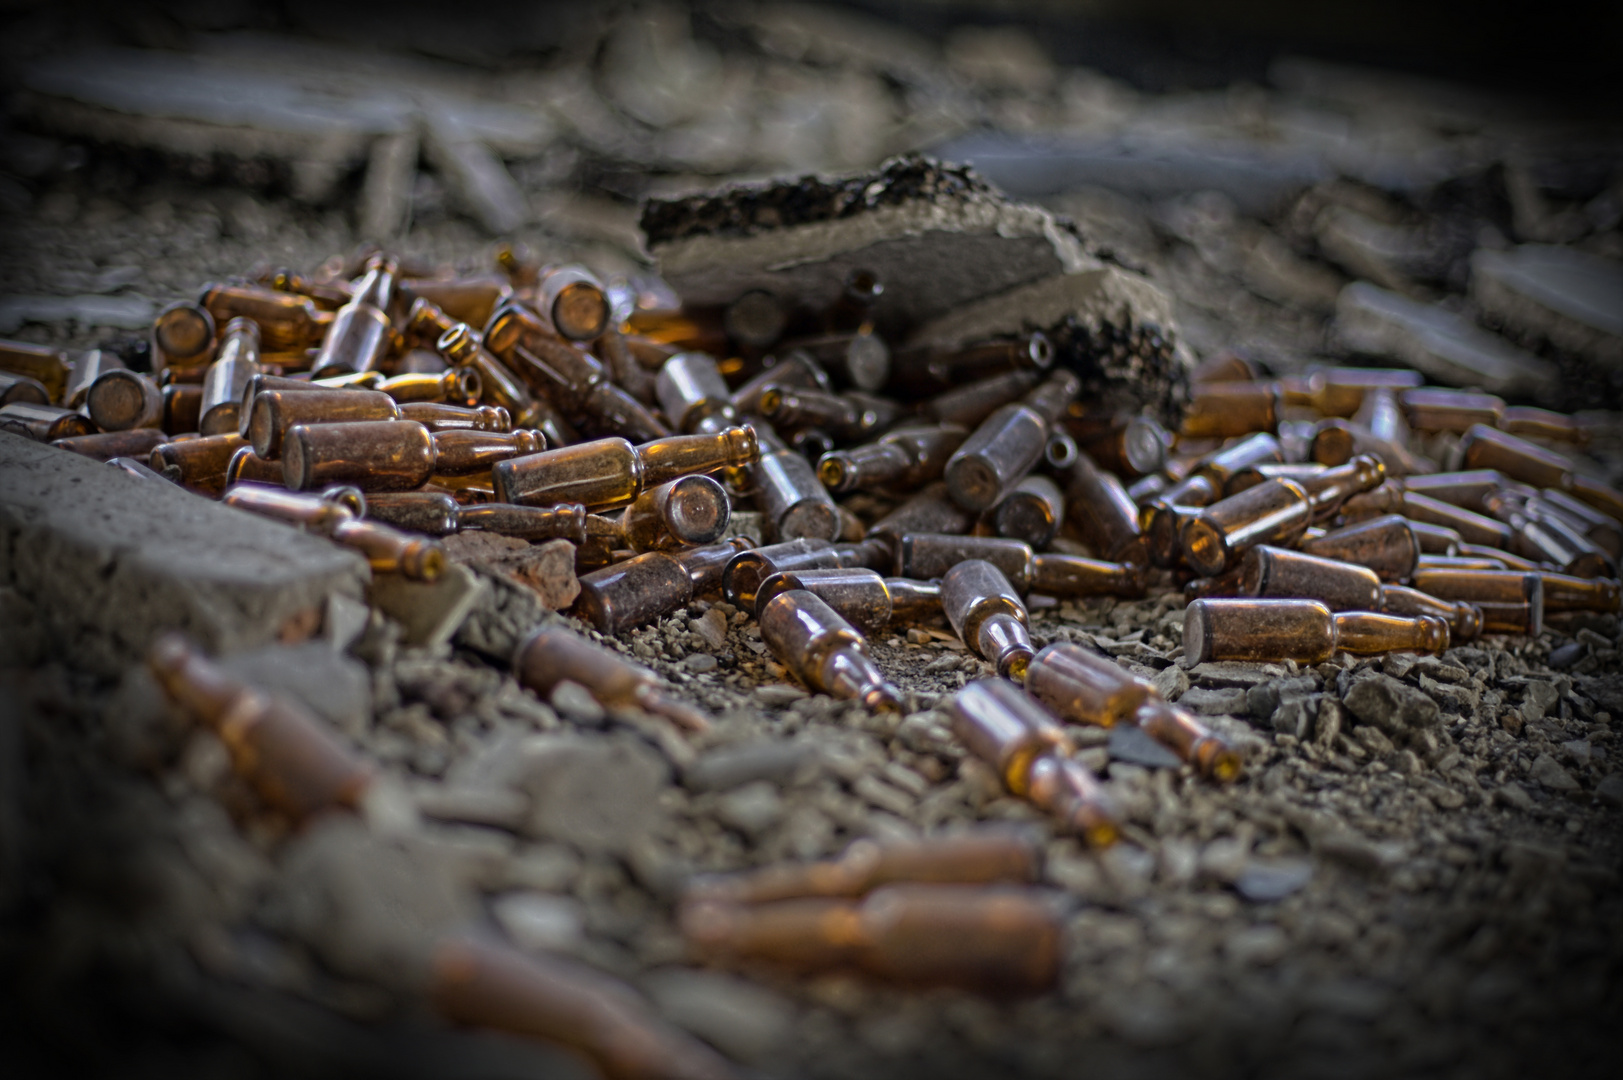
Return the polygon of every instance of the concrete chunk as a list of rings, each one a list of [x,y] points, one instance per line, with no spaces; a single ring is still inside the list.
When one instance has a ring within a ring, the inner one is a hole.
[[[234,652],[277,641],[300,641],[318,631],[329,595],[363,596],[370,573],[360,555],[285,525],[216,504],[172,486],[146,483],[89,459],[0,432],[0,584],[13,588],[35,611],[46,655],[70,656],[79,669],[110,675],[139,658],[158,633],[178,629],[217,654]]]
[[[1415,302],[1362,281],[1346,286],[1338,299],[1333,334],[1339,345],[1351,351],[1401,361],[1438,382],[1449,386],[1474,387],[1498,395],[1546,397],[1557,389],[1560,376],[1555,366],[1515,347],[1461,315],[1439,306]]]
[[[830,179],[812,177],[724,187],[717,191],[673,199],[650,199],[640,222],[664,277],[689,304],[726,304],[750,289],[764,289],[816,308],[834,301],[852,270],[875,271],[886,286],[874,313],[878,329],[884,334],[941,316],[965,303],[1058,274],[1099,268],[1074,231],[1042,208],[1009,201],[971,171],[912,155],[892,159],[873,172]]]

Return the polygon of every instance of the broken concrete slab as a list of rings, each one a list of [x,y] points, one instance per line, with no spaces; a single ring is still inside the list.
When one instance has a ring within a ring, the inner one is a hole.
[[[443,542],[447,554],[453,561],[466,564],[485,573],[501,576],[528,587],[547,609],[556,611],[568,608],[579,594],[579,583],[574,569],[575,547],[569,541],[560,539],[535,544],[516,538],[478,531],[454,534]]]
[[[816,308],[834,302],[852,270],[874,271],[886,287],[873,315],[880,333],[893,333],[951,312],[965,303],[1059,274],[1099,268],[1074,230],[1045,209],[1010,201],[968,168],[910,155],[890,159],[874,171],[829,179],[814,177],[731,186],[683,197],[648,201],[640,223],[663,276],[687,304],[724,305],[750,289],[764,289]]]
[[[331,648],[325,641],[312,641],[293,646],[271,645],[230,656],[222,660],[220,666],[228,673],[268,693],[287,696],[301,703],[339,730],[354,737],[366,731],[372,716],[372,690],[370,673],[364,664]]]
[[[0,335],[13,333],[28,323],[76,323],[82,326],[112,327],[122,329],[145,329],[150,327],[155,309],[154,302],[142,296],[81,295],[73,297],[18,295],[0,298]]]
[[[1422,372],[1430,379],[1449,386],[1474,387],[1502,396],[1548,399],[1559,391],[1559,372],[1555,365],[1517,348],[1458,313],[1438,305],[1419,303],[1361,281],[1347,285],[1338,299],[1332,335],[1337,344],[1350,352],[1400,361]]]
[[[145,482],[84,457],[0,432],[0,583],[16,589],[37,615],[46,655],[70,657],[79,669],[110,676],[141,657],[157,635],[170,629],[185,633],[213,653],[231,653],[278,641],[300,641],[318,632],[329,595],[362,596],[370,575],[365,560],[354,552],[288,526],[202,499],[175,486]]]
[[[1555,347],[1612,370],[1623,368],[1623,263],[1567,247],[1527,244],[1508,251],[1479,250],[1471,257],[1471,296],[1489,320],[1520,336],[1546,341]]]
[[[1100,266],[1094,269],[1058,275],[959,305],[953,311],[918,328],[908,346],[949,349],[992,338],[1040,330],[1050,338],[1056,362],[1077,372],[1082,380],[1081,398],[1097,402],[1100,409],[1149,410],[1164,424],[1175,429],[1181,419],[1193,357],[1177,338],[1169,297],[1146,278],[1115,266]]]
[[[439,578],[431,582],[414,581],[397,574],[379,574],[374,579],[371,592],[372,603],[402,626],[404,644],[432,649],[446,643],[458,632],[473,610],[480,605],[491,588],[486,579],[464,565],[452,563]]]

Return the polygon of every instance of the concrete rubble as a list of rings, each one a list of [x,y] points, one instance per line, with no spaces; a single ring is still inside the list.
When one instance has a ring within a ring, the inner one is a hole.
[[[1542,1065],[1582,1078],[1615,1068],[1623,912],[1623,632],[1612,614],[1556,620],[1537,638],[1490,638],[1428,658],[1183,665],[1180,598],[1067,600],[1031,611],[1032,639],[1099,647],[1242,749],[1246,776],[1229,787],[1206,783],[1136,727],[1080,732],[1081,754],[1125,812],[1124,841],[1102,853],[1061,836],[950,736],[944,699],[991,669],[935,624],[875,633],[870,649],[907,698],[900,716],[873,716],[789,681],[744,613],[711,596],[616,639],[562,616],[579,592],[572,547],[465,532],[446,541],[454,566],[433,586],[369,574],[363,559],[322,539],[0,432],[0,894],[6,967],[32,976],[13,1018],[21,1046],[91,1068],[441,1077],[596,1076],[582,1058],[539,1044],[430,1023],[413,1010],[434,939],[466,931],[613,975],[653,1014],[762,1077],[1071,1076],[1077,1073],[1251,1076],[1487,1074]],[[925,345],[1040,329],[1089,376],[1084,393],[1174,423],[1193,361],[1230,347],[1281,375],[1345,361],[1411,365],[1433,382],[1595,411],[1586,467],[1616,483],[1623,464],[1621,343],[1619,155],[1541,132],[1550,107],[1311,58],[1279,57],[1262,85],[1158,93],[1101,71],[1055,63],[1036,34],[925,36],[845,8],[752,2],[514,22],[511,37],[554,51],[520,63],[472,30],[423,57],[261,33],[195,31],[185,55],[64,43],[18,71],[1,178],[0,332],[63,347],[121,346],[155,307],[259,264],[309,266],[371,238],[443,266],[484,270],[495,234],[631,279],[656,269],[683,300],[722,304],[755,287],[827,301],[852,269],[875,269],[887,284],[877,322]],[[675,897],[693,876],[837,856],[851,842],[951,833],[984,822],[1036,830],[1046,888],[1064,913],[1066,955],[1058,990],[1028,1000],[695,964],[675,922]],[[291,826],[256,805],[218,737],[180,724],[137,662],[159,628],[182,628],[252,686],[301,701],[386,778],[358,811]],[[646,665],[713,727],[688,734],[633,706],[604,706],[571,680],[537,696],[508,670],[516,644],[537,625],[566,625]],[[760,536],[760,515],[737,512],[729,533]]]

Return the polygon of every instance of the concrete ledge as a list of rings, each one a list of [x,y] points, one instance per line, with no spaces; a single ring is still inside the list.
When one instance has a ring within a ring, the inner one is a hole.
[[[8,586],[32,607],[44,656],[63,659],[80,670],[111,676],[142,655],[157,633],[169,630],[183,631],[213,653],[229,653],[273,642],[301,640],[319,630],[327,596],[338,593],[364,600],[369,573],[365,559],[322,538],[203,499],[171,484],[142,480],[100,462],[0,432],[0,587]]]

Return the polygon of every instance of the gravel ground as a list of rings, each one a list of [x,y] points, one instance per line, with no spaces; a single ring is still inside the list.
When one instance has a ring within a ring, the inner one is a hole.
[[[110,687],[59,663],[5,674],[0,693],[0,793],[0,947],[14,1000],[3,1011],[23,1074],[75,1063],[105,1075],[574,1075],[574,1061],[506,1040],[441,1031],[373,966],[343,959],[417,919],[481,921],[522,947],[570,953],[636,984],[665,1015],[764,1076],[1281,1076],[1610,1074],[1623,1007],[1623,753],[1619,621],[1610,615],[1576,618],[1534,640],[1489,638],[1434,658],[1394,657],[1345,665],[1178,665],[1183,602],[1165,583],[1144,601],[1033,604],[1033,639],[1091,642],[1138,671],[1246,749],[1244,778],[1217,788],[1122,735],[1079,733],[1129,820],[1124,843],[1100,855],[1048,834],[1045,822],[953,744],[937,700],[991,670],[938,624],[877,635],[872,652],[909,698],[901,717],[874,717],[791,685],[743,614],[708,600],[615,642],[717,717],[709,734],[686,738],[646,715],[523,691],[491,656],[542,611],[521,588],[497,579],[490,599],[447,648],[408,650],[376,623],[347,654],[270,650],[254,662],[332,721],[395,780],[400,805],[368,807],[367,826],[396,840],[406,872],[372,874],[354,823],[328,822],[298,836],[257,810],[212,736],[176,727],[138,674]],[[861,979],[691,967],[672,917],[677,887],[689,874],[836,855],[851,839],[917,836],[981,821],[1023,821],[1046,838],[1045,883],[1067,911],[1066,962],[1059,990],[1024,1002],[890,988]],[[264,262],[306,268],[355,244],[347,210],[305,208],[276,193],[185,177],[103,150],[35,187],[25,208],[0,220],[0,293],[143,296],[162,303]],[[1325,292],[1304,276],[1297,297],[1261,296],[1242,259],[1264,227],[1217,196],[1141,202],[1089,188],[1052,200],[1127,264],[1141,266],[1178,299],[1184,329],[1200,349],[1240,341],[1283,371],[1325,350]],[[470,268],[485,265],[488,240],[474,225],[425,199],[403,250]],[[615,269],[635,264],[633,252],[534,229],[531,243]],[[535,748],[573,738],[572,801],[543,798],[549,758]],[[86,348],[118,335],[65,322],[26,325],[16,337]],[[1614,422],[1595,446],[1615,474],[1623,448]],[[400,912],[377,906],[379,880],[395,881]],[[1315,262],[1333,302],[1340,272]],[[1616,223],[1587,244],[1616,248]],[[1290,238],[1290,216],[1265,226]]]

